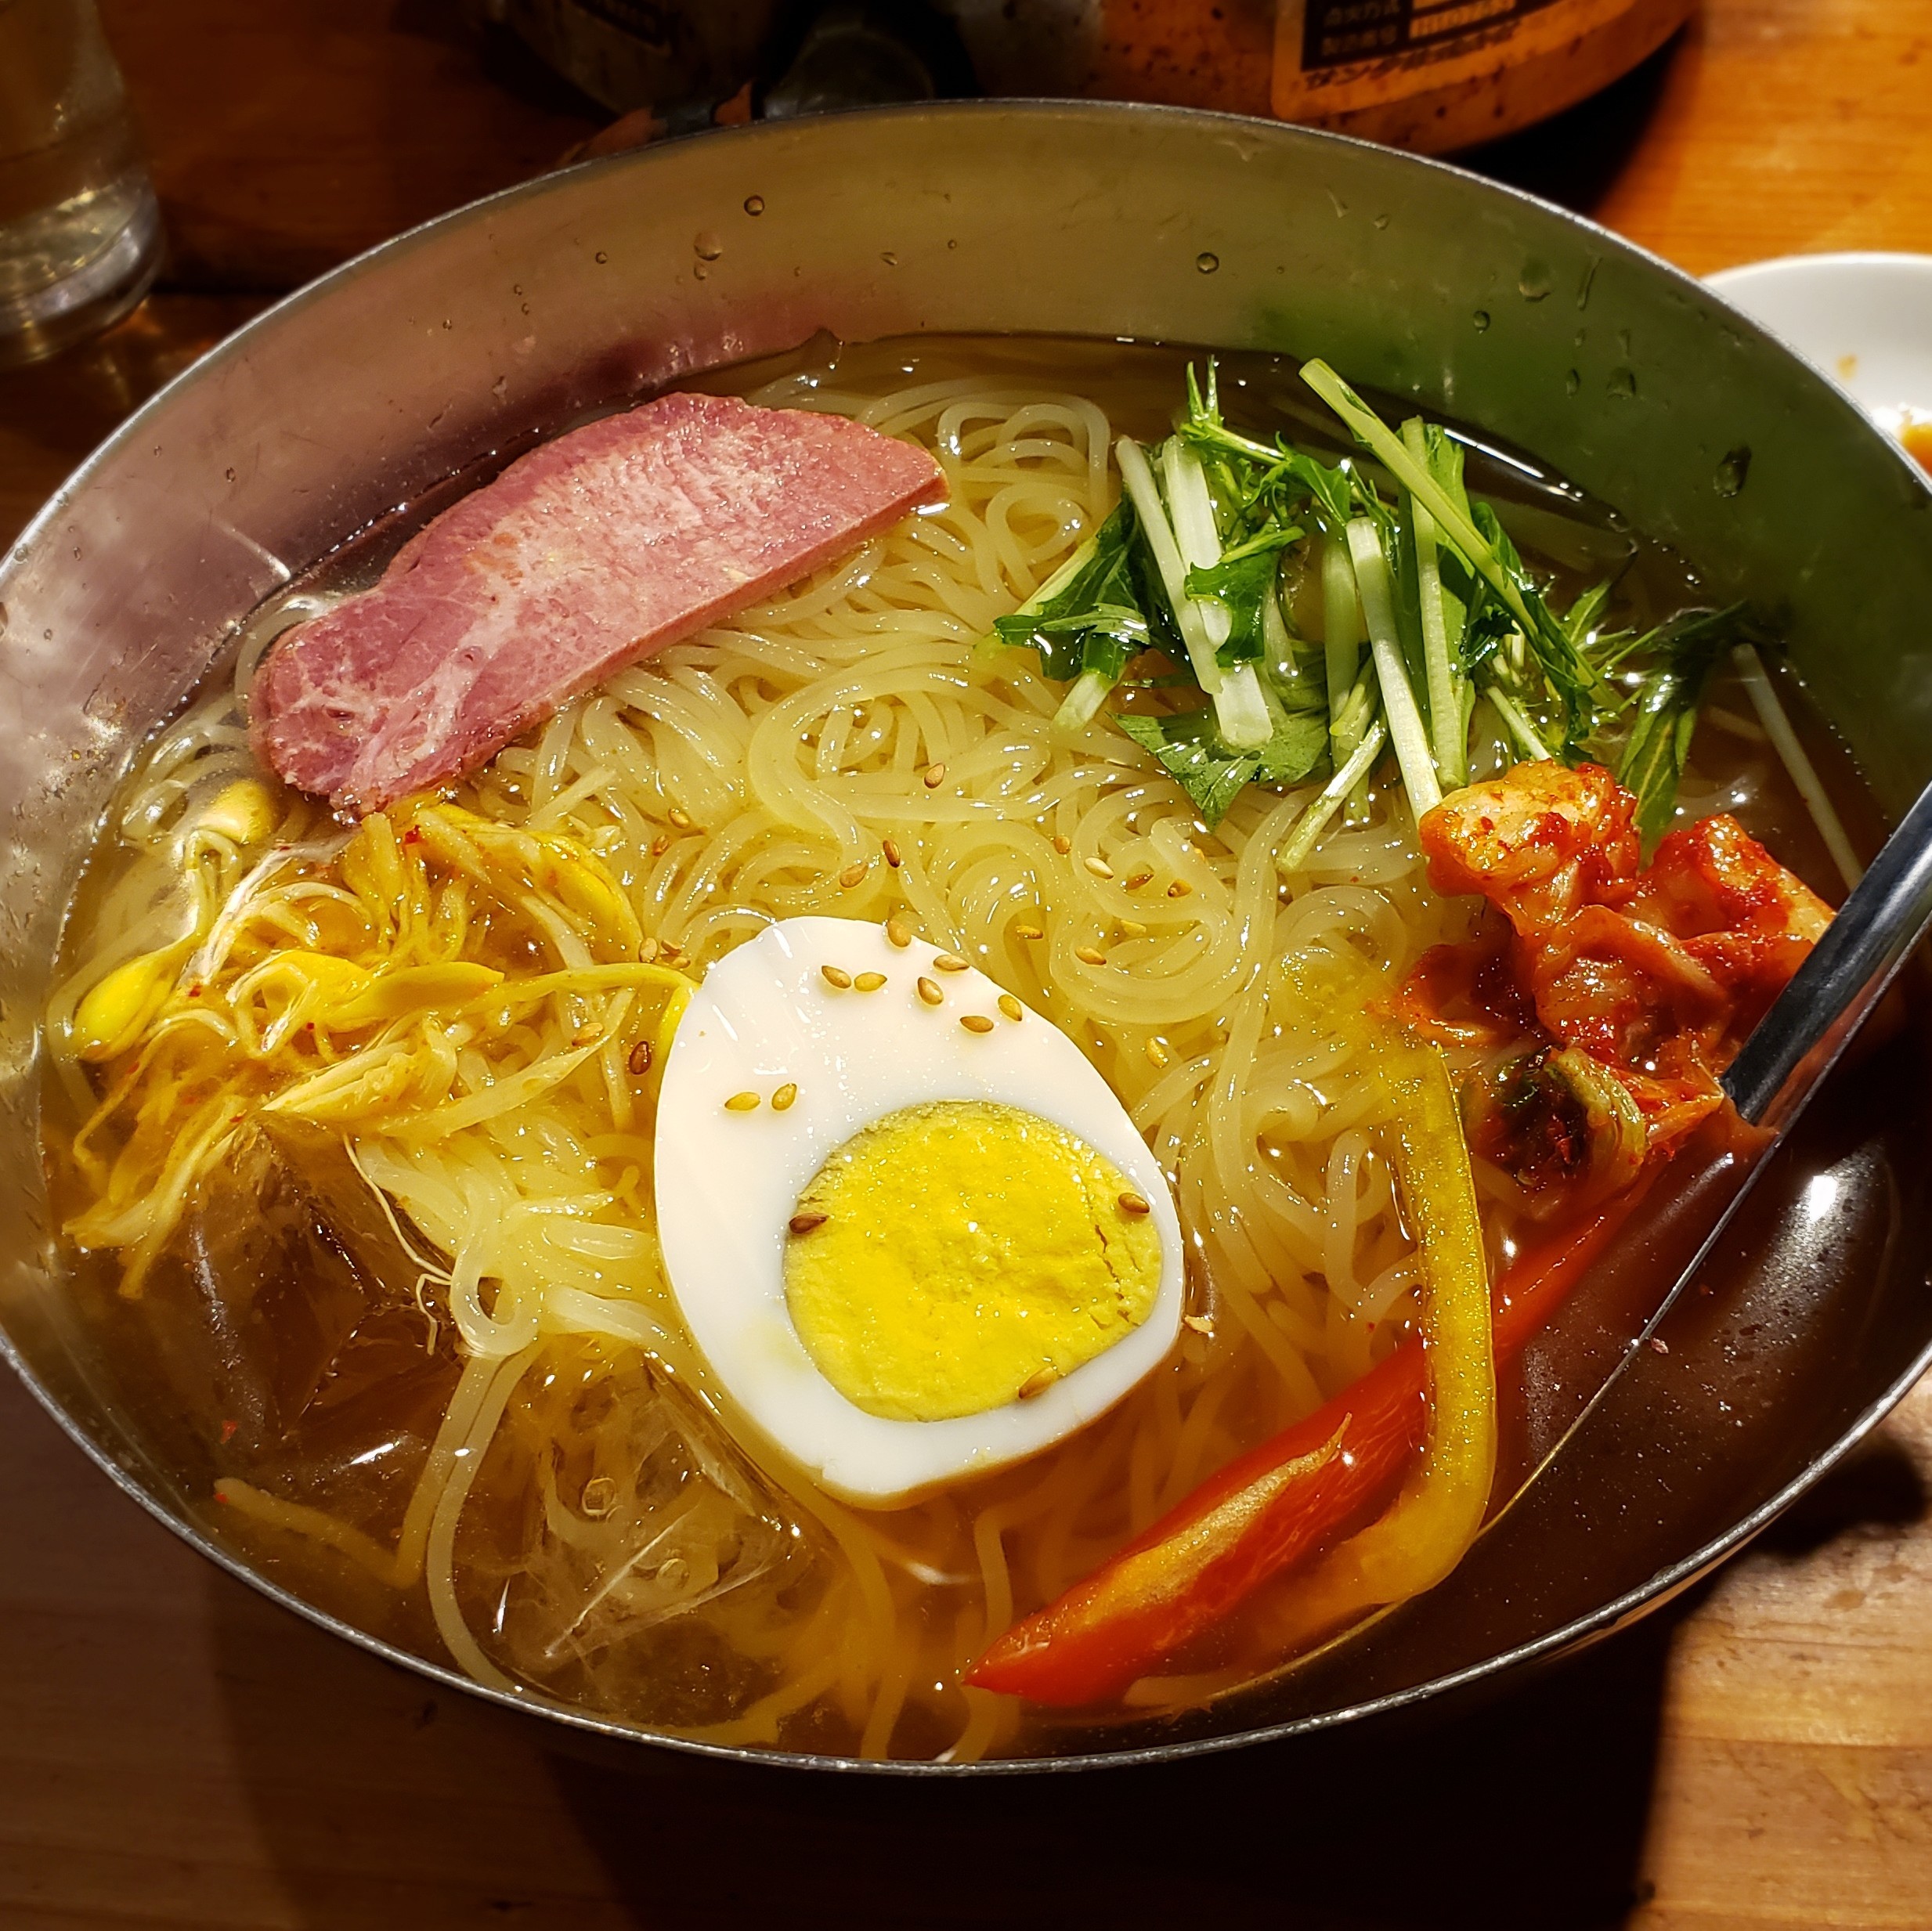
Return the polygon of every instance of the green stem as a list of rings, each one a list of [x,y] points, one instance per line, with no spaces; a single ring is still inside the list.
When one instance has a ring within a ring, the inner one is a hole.
[[[1442,587],[1435,521],[1428,509],[1412,495],[1410,506],[1417,566],[1418,597],[1434,756],[1443,785],[1457,789],[1467,781],[1467,744],[1458,668],[1451,660]],[[1403,426],[1403,439],[1410,454],[1426,467],[1427,441],[1421,418],[1413,418]]]
[[[1125,488],[1147,536],[1171,608],[1183,637],[1197,684],[1211,698],[1219,694],[1223,677],[1197,601],[1185,593],[1187,572],[1154,476],[1138,442],[1124,435],[1116,443],[1116,457]]]
[[[1197,611],[1221,676],[1220,688],[1209,691],[1215,707],[1217,726],[1225,742],[1235,749],[1256,749],[1269,742],[1273,730],[1252,665],[1220,666],[1219,652],[1233,629],[1233,615],[1218,597],[1194,597],[1189,600]],[[1212,569],[1222,561],[1222,550],[1212,499],[1199,457],[1176,436],[1169,439],[1162,449],[1162,478],[1179,553],[1190,568]]]
[[[1078,731],[1091,721],[1103,705],[1115,680],[1096,670],[1083,672],[1068,688],[1053,720],[1055,728],[1067,731]]]
[[[1338,767],[1345,762],[1360,742],[1359,732],[1349,732],[1343,724],[1343,707],[1357,680],[1363,632],[1354,572],[1345,536],[1338,531],[1325,537],[1322,559],[1324,658],[1334,762]]]
[[[1414,813],[1417,819],[1440,802],[1442,793],[1427,736],[1404,665],[1394,612],[1392,583],[1375,522],[1366,517],[1351,520],[1346,534],[1381,692],[1384,711]]]
[[[1388,729],[1379,718],[1371,727],[1353,754],[1335,773],[1297,823],[1293,836],[1277,857],[1277,869],[1284,877],[1303,869],[1318,839],[1351,792],[1367,777],[1388,740]]]
[[[1490,585],[1528,633],[1540,628],[1515,579],[1473,523],[1402,442],[1327,363],[1316,359],[1305,363],[1301,371],[1304,381],[1332,408],[1357,438],[1372,451],[1411,496],[1429,512],[1472,566]]]
[[[1492,687],[1485,694],[1525,756],[1532,760],[1548,760],[1554,755],[1517,704],[1503,692]]]

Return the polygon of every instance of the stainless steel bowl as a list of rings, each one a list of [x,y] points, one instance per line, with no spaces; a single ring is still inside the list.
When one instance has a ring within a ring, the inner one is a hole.
[[[75,873],[117,776],[255,604],[374,518],[487,453],[684,373],[788,348],[822,328],[851,340],[925,330],[1117,335],[1326,356],[1355,378],[1473,421],[1540,455],[1703,567],[1714,597],[1750,596],[1775,608],[1800,674],[1894,817],[1932,772],[1932,498],[1913,467],[1829,384],[1695,283],[1585,222],[1447,168],[1309,132],[1179,110],[970,103],[758,126],[579,168],[432,222],[326,277],[247,327],[146,406],[80,469],[0,565],[0,799],[5,809],[0,1025],[6,1078],[0,1124],[0,1343],[42,1403],[121,1488],[212,1558],[316,1622],[429,1676],[489,1695],[432,1662],[399,1653],[296,1602],[211,1540],[125,1413],[66,1292],[37,1153],[35,1021]],[[1587,1641],[1654,1607],[1742,1543],[1875,1424],[1931,1358],[1932,1117],[1922,1049],[1914,1038],[1841,1074],[1737,1231],[1743,1283],[1722,1302],[1688,1297],[1660,1355],[1639,1354],[1559,1460],[1420,1611],[1391,1617],[1346,1655],[1188,1717],[1071,1737],[1059,1764],[1182,1753],[1331,1725],[1439,1697]],[[1800,1182],[1822,1169],[1837,1179],[1831,1202]],[[559,1720],[622,1735],[625,1727],[558,1709]]]

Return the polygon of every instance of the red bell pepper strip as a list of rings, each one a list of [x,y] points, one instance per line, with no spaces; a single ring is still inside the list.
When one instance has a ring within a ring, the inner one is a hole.
[[[1230,1615],[1259,1584],[1327,1545],[1397,1481],[1428,1435],[1427,1376],[1421,1341],[1412,1337],[1332,1401],[1217,1472],[1126,1547],[1053,1604],[1011,1628],[993,1643],[965,1679],[970,1685],[1067,1708],[1107,1701]],[[1499,1366],[1522,1349],[1647,1193],[1655,1167],[1565,1236],[1518,1257],[1492,1288],[1493,1347]]]

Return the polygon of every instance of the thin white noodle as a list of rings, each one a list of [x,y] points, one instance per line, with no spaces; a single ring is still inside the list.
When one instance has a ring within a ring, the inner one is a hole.
[[[936,443],[953,489],[948,505],[885,533],[840,565],[617,676],[478,774],[463,802],[489,819],[584,840],[605,855],[652,937],[686,949],[698,973],[773,919],[818,911],[873,920],[895,913],[980,964],[1089,1052],[1171,1173],[1222,1333],[1246,1338],[1279,1413],[1306,1412],[1363,1359],[1364,1330],[1406,1291],[1408,1248],[1365,1135],[1380,1102],[1378,1083],[1319,1038],[1321,1017],[1279,962],[1324,954],[1393,973],[1464,927],[1464,914],[1432,894],[1401,795],[1364,786],[1363,812],[1284,884],[1276,862],[1312,795],[1250,789],[1211,835],[1179,786],[1124,735],[1098,727],[1070,741],[1052,727],[1060,695],[1026,653],[981,648],[990,622],[1049,577],[1112,507],[1111,424],[1088,399],[970,377],[874,399],[787,388],[800,406],[843,408]],[[631,1128],[614,1037],[580,1045],[556,1018],[525,1021],[513,1070],[493,1070],[473,1034],[450,1032],[442,1098],[358,1129],[352,1155],[392,1218],[450,1261],[403,1246],[455,1322],[464,1369],[409,1507],[390,1572],[401,1585],[426,1575],[430,1610],[450,1654],[483,1681],[509,1681],[498,1632],[471,1629],[460,1607],[462,1513],[478,1466],[525,1369],[558,1345],[641,1350],[700,1408],[719,1399],[676,1313],[648,1228],[648,1138]],[[987,1631],[1011,1614],[1006,1534],[1058,1492],[1047,1485],[978,1514],[966,1563],[882,1562],[872,1529],[782,1467],[765,1470],[842,1567],[826,1612],[840,1648],[704,1734],[775,1738],[793,1712],[822,1702],[844,1713],[862,1751],[883,1753],[954,1662],[921,1621],[922,1573],[968,1575]],[[128,835],[154,857],[100,926],[95,959],[151,930],[171,850],[195,798],[250,767],[234,698],[184,719],[129,797]],[[244,927],[265,947],[356,911],[354,898],[317,879],[342,843],[328,832],[238,868],[197,948],[193,969],[219,973]],[[959,1758],[998,1748],[1014,1720],[1004,1702],[940,1692]],[[399,1035],[315,1074],[271,1103],[320,1105],[405,1044]],[[591,963],[569,923],[534,896],[518,907],[563,969]],[[1222,1455],[1213,1403],[1191,1406],[1187,1456]],[[1172,1470],[1150,1466],[1142,1436],[1132,1506],[1151,1511]],[[257,1511],[299,1532],[309,1517],[269,1497]],[[615,1572],[590,1605],[606,1621],[621,1612]]]

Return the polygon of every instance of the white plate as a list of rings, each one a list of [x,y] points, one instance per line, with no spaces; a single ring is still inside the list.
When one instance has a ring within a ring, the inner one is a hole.
[[[1896,435],[1908,420],[1932,424],[1932,255],[1869,252],[1785,257],[1728,269],[1708,277],[1708,285],[1838,382],[1881,426]]]

